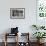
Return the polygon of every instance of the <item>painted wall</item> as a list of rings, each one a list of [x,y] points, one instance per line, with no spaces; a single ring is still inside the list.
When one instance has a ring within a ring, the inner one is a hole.
[[[0,34],[2,34],[6,32],[10,32],[9,28],[13,27],[17,27],[15,26],[19,27],[19,32],[30,32],[30,36],[32,36],[32,32],[33,32],[31,28],[32,23],[33,24],[36,24],[36,0],[0,0]],[[10,8],[25,8],[25,19],[10,19]]]

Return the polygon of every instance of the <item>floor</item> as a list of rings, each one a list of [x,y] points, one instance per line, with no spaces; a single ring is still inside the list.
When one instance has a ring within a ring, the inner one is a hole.
[[[7,46],[15,46],[15,43],[10,42],[10,44],[9,42]],[[37,43],[32,43],[34,42],[30,43],[31,45],[29,46],[37,46]],[[0,41],[0,46],[4,46],[4,45],[3,41],[2,44]],[[46,46],[46,43],[43,43],[45,44],[40,46]],[[26,45],[22,45],[20,46],[24,46]]]

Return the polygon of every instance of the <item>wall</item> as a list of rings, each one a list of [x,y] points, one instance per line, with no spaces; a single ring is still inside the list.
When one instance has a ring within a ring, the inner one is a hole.
[[[32,32],[33,32],[31,28],[32,23],[33,24],[36,24],[36,0],[0,0],[0,34],[4,34],[2,33],[7,32],[9,31],[10,33],[10,30],[6,30],[12,27],[17,27],[15,26],[19,27],[19,32],[30,32],[31,37],[32,36]],[[25,8],[25,19],[10,19],[10,8]]]

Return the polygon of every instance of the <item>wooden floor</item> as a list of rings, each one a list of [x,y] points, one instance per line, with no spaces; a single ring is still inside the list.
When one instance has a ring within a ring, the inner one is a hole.
[[[15,41],[14,43],[10,42],[10,44],[9,42],[7,46],[15,46]],[[37,46],[37,43],[32,42],[31,44],[30,42],[30,46]],[[2,44],[0,41],[0,46],[4,46],[4,45],[3,41]],[[46,43],[42,44],[44,45],[40,45],[42,46],[46,46]],[[24,44],[24,46],[25,46],[25,45]]]

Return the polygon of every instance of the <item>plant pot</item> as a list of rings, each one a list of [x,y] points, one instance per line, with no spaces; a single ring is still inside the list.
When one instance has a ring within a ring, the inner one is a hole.
[[[45,39],[39,39],[36,41],[40,44],[43,43]]]
[[[37,39],[37,43],[40,43],[40,39]]]
[[[46,39],[40,39],[40,43],[44,43],[44,40]]]

